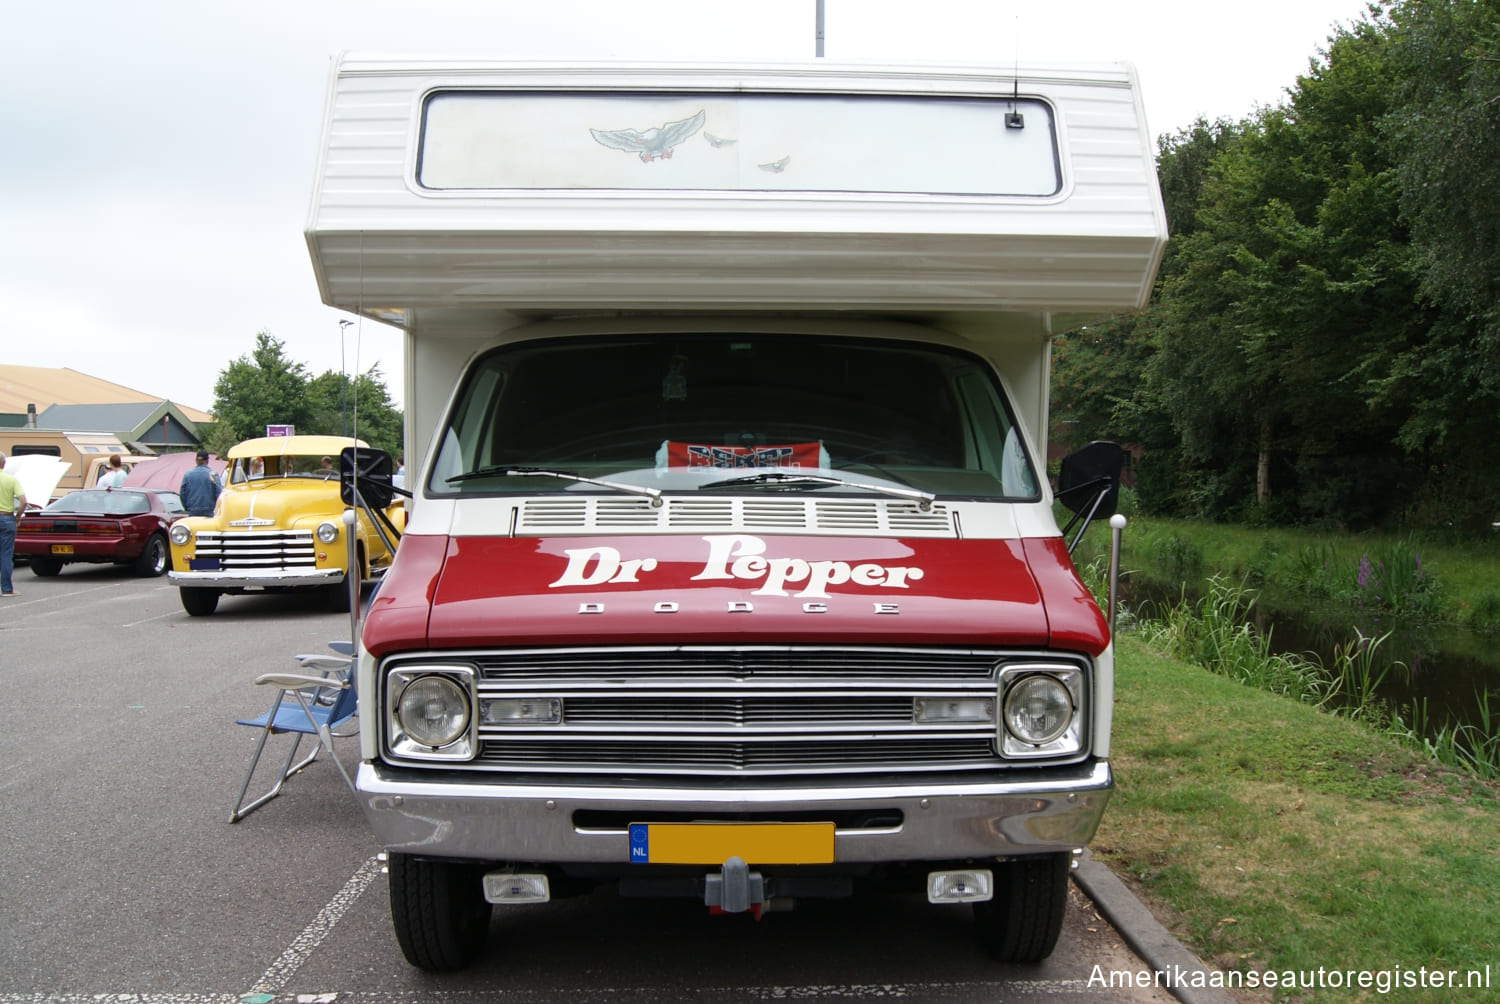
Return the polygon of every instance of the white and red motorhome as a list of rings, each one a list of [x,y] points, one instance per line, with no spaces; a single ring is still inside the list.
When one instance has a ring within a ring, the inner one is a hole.
[[[624,895],[683,895],[725,912],[757,912],[872,885],[926,890],[933,903],[971,903],[982,939],[999,959],[1036,960],[1052,951],[1063,915],[1070,858],[1092,838],[1113,786],[1109,758],[1113,657],[1107,622],[1072,567],[1044,471],[1051,333],[1146,302],[1165,242],[1165,221],[1135,75],[1127,65],[996,70],[851,66],[565,65],[341,56],[334,69],[307,239],[324,302],[404,328],[410,511],[405,537],[361,627],[359,801],[389,859],[392,917],[406,958],[430,970],[462,967],[484,949],[492,904],[536,903],[610,882]]]

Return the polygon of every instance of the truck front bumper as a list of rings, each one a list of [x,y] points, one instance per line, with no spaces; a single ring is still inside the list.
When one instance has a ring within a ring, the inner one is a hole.
[[[865,863],[950,860],[1065,851],[1086,845],[1094,834],[1113,787],[1111,768],[1104,760],[1067,768],[1036,770],[1029,779],[844,787],[782,787],[742,788],[573,785],[560,779],[536,784],[497,783],[478,776],[424,778],[420,772],[363,761],[356,778],[357,796],[379,843],[388,851],[489,861],[548,863],[583,862],[629,864],[629,833],[626,826],[577,826],[577,813],[648,823],[663,816],[722,819],[736,813],[753,813],[759,818],[786,817],[807,820],[823,813],[832,819],[867,816],[900,822],[835,830],[835,863]]]
[[[287,570],[243,571],[169,571],[168,582],[174,586],[194,588],[215,588],[227,590],[240,590],[275,587],[312,587],[340,583],[344,574],[341,569],[293,569]]]

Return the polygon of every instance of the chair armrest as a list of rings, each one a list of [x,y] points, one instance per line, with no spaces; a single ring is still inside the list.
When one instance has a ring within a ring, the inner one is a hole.
[[[272,673],[258,676],[254,682],[258,685],[270,685],[289,690],[325,687],[339,689],[347,689],[351,683],[346,679],[332,678],[290,673]]]
[[[293,657],[302,667],[327,670],[338,670],[348,668],[352,662],[349,657],[315,654],[300,654]]]

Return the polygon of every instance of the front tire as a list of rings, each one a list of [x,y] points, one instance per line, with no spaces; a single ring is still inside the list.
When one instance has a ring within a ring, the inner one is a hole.
[[[217,589],[197,587],[179,587],[180,597],[183,608],[190,615],[196,617],[208,616],[213,614],[216,608],[220,593]]]
[[[54,577],[60,573],[63,563],[54,559],[31,558],[29,564],[34,574],[39,577]]]
[[[973,904],[973,914],[979,941],[992,957],[1002,962],[1033,963],[1048,957],[1055,947],[1060,934],[1067,901],[1071,855],[1065,852],[1022,858],[998,864],[994,870],[995,886],[993,900]]]
[[[169,553],[166,538],[160,534],[153,534],[148,540],[141,554],[134,562],[132,566],[134,573],[143,577],[158,577],[166,571],[169,561]]]
[[[481,868],[470,864],[422,859],[406,854],[393,852],[387,855],[391,913],[396,936],[406,960],[412,965],[428,971],[443,972],[465,968],[481,955],[488,938],[492,908],[483,895]]]

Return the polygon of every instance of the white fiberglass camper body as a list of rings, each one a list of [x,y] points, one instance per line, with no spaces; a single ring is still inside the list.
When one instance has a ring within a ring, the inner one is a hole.
[[[568,65],[342,55],[335,66],[306,239],[324,302],[406,330],[407,457],[414,496],[406,535],[362,629],[360,801],[391,860],[392,917],[408,960],[433,970],[462,966],[483,948],[490,902],[536,902],[591,881],[651,894],[680,887],[731,913],[913,876],[935,902],[971,902],[986,943],[1005,960],[1050,953],[1061,921],[1069,853],[1090,840],[1107,798],[1112,652],[1105,623],[1067,561],[1045,476],[1049,336],[1083,320],[1145,305],[1167,235],[1134,71],[1126,65],[976,69],[811,65]]]

